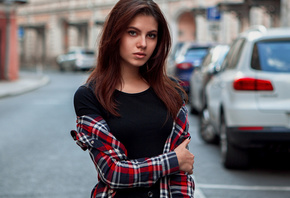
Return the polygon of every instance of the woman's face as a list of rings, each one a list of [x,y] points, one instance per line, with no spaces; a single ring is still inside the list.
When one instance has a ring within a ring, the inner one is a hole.
[[[158,28],[158,24],[156,20],[155,20],[153,16],[139,14],[131,22],[122,36],[120,42],[121,67],[139,67],[145,64],[151,56],[156,46],[157,42]]]

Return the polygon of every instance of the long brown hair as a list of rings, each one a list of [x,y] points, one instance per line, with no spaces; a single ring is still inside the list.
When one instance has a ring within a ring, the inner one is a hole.
[[[95,93],[97,98],[101,104],[107,111],[116,116],[120,116],[117,111],[118,107],[113,95],[117,85],[121,83],[121,75],[119,62],[121,58],[119,53],[120,41],[122,35],[134,17],[139,14],[149,15],[154,17],[158,24],[158,39],[156,47],[152,55],[145,65],[140,67],[140,73],[144,79],[148,82],[158,96],[166,106],[171,116],[175,119],[179,110],[183,103],[183,99],[180,95],[181,92],[185,97],[186,95],[184,92],[177,84],[177,83],[168,78],[165,67],[167,57],[169,53],[171,45],[171,38],[167,23],[160,9],[156,3],[151,0],[120,0],[111,11],[104,25],[99,47],[96,67],[92,72],[87,81],[88,84],[93,84],[95,88]]]

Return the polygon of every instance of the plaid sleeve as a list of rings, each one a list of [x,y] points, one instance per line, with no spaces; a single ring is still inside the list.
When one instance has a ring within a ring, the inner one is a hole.
[[[85,149],[87,148],[99,174],[99,178],[112,189],[116,189],[136,187],[148,187],[154,184],[159,178],[179,172],[179,167],[177,157],[175,151],[168,152],[158,156],[150,158],[145,158],[133,160],[128,160],[126,150],[122,143],[117,140],[110,132],[106,122],[100,116],[93,118],[89,116],[80,116],[77,121],[77,131],[75,131],[74,139],[76,140],[78,145]]]
[[[193,198],[194,196],[195,184],[193,178],[189,175],[183,172],[180,172],[170,176],[169,184],[170,188],[170,192],[172,196],[172,198]]]
[[[156,157],[139,159],[135,160],[125,160],[119,161],[114,158],[110,155],[106,155],[106,154],[94,148],[90,150],[90,154],[93,160],[98,171],[100,177],[103,182],[107,184],[110,188],[115,189],[129,188],[138,187],[149,187],[155,183],[159,178],[164,176],[176,173],[179,171],[178,161],[175,152],[171,152],[160,155]]]
[[[193,178],[185,172],[180,171],[174,175],[170,175],[169,184],[170,193],[172,198],[192,198],[194,197],[194,193],[195,185]],[[170,150],[172,150],[182,143],[186,138],[190,137],[190,135],[188,131],[189,130],[188,117],[188,112],[184,104],[183,106],[180,110],[178,117],[175,123],[175,133],[173,133],[173,135],[171,139],[171,146]]]

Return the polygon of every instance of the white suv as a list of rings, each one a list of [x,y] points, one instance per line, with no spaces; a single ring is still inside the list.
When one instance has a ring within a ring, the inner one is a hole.
[[[264,148],[268,146],[284,146],[290,149],[290,42],[290,28],[279,28],[267,29],[262,26],[258,26],[240,34],[237,39],[233,42],[229,51],[221,67],[221,71],[210,80],[206,87],[206,105],[201,115],[201,122],[200,131],[201,135],[206,142],[213,142],[219,138],[220,144],[223,164],[227,168],[247,168],[249,165],[249,154],[250,148]]]

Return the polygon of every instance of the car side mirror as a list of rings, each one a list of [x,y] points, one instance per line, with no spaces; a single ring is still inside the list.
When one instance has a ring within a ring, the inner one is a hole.
[[[214,75],[220,72],[221,68],[222,67],[218,64],[216,65],[212,65],[209,67],[208,68],[207,73],[211,75]]]
[[[212,69],[214,69],[213,74],[216,74],[220,72],[221,70],[221,65],[217,64],[219,65],[217,65]]]

